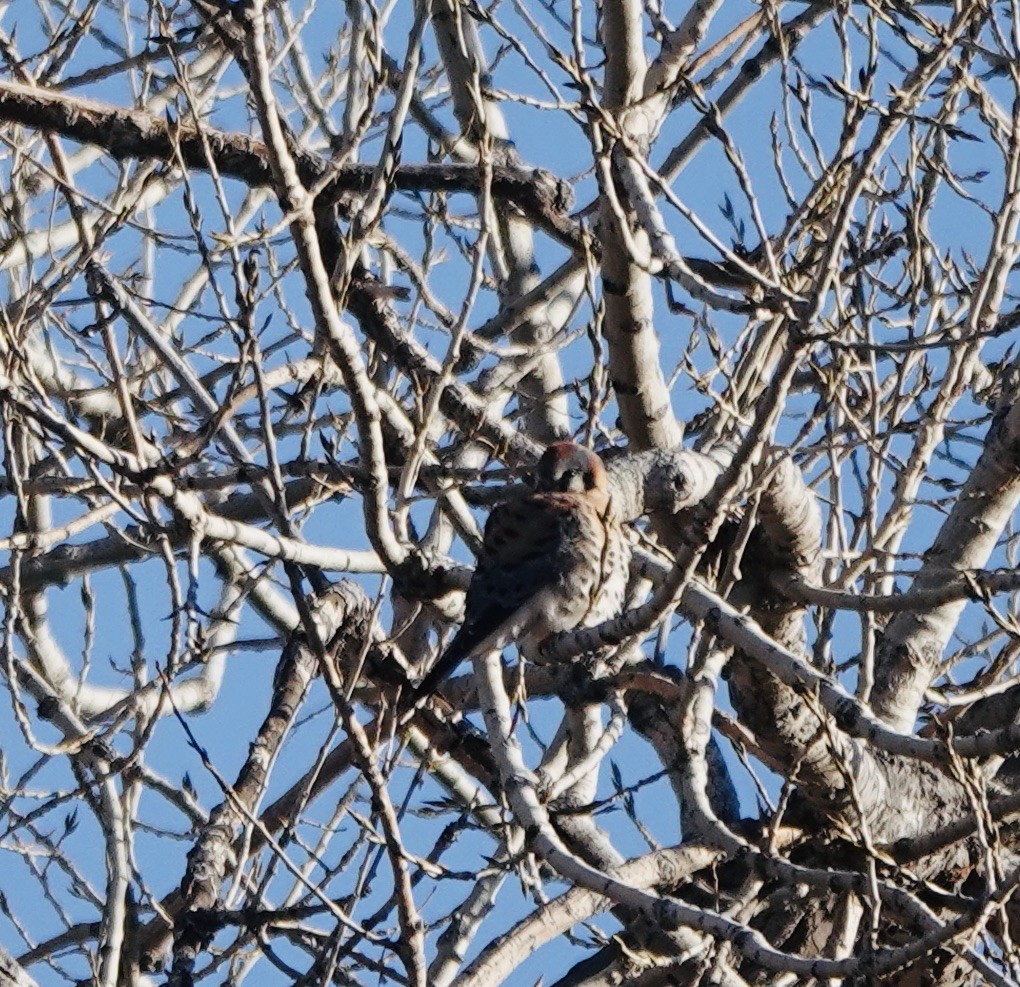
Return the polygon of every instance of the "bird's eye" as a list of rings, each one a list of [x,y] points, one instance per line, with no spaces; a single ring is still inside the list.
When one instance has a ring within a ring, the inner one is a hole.
[[[584,485],[586,490],[590,490],[594,488],[596,484],[596,480],[594,471],[587,471],[584,475]]]

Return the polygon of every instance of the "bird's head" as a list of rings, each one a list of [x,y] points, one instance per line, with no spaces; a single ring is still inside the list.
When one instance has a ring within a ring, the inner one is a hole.
[[[567,492],[589,495],[601,502],[608,503],[608,489],[605,469],[599,456],[586,448],[570,442],[557,442],[548,446],[539,461],[536,472],[536,489],[540,492]]]

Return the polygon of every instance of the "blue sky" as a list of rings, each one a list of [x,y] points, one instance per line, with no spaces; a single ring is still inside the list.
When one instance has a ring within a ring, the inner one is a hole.
[[[87,590],[97,604],[90,613],[80,580],[47,591],[54,635],[91,683],[123,685],[132,647],[124,580],[114,568],[91,574]],[[212,711],[191,718],[190,726],[225,778],[234,779],[264,714],[279,647],[231,654],[222,688]],[[578,207],[595,196],[589,144],[580,127],[560,110],[505,100],[502,106],[516,147],[527,163],[574,179]],[[770,121],[781,109],[783,79],[774,68],[724,122],[746,161],[768,230],[779,229],[788,212],[772,164]],[[746,203],[720,145],[709,141],[673,184],[674,191],[728,244],[733,234],[721,210],[727,196],[748,228],[748,246],[756,242]],[[179,190],[138,218],[160,234],[154,267],[146,271],[158,319],[196,263],[186,252],[194,233]],[[826,155],[833,153],[842,125],[842,105],[825,86],[843,75],[838,37],[830,21],[817,29],[797,55],[802,77],[812,89],[814,134]],[[146,794],[139,807],[139,822],[169,828],[183,839],[138,831],[138,863],[149,891],[160,897],[179,882],[190,843],[184,820],[160,798]],[[990,228],[989,215],[943,185],[930,218],[931,233],[943,254],[982,262]],[[957,124],[971,139],[953,140],[949,156],[957,174],[988,176],[963,184],[966,190],[996,210],[1002,186],[1002,160],[973,109],[968,108]],[[139,599],[150,676],[172,650],[169,594],[163,562],[155,558],[131,568]],[[267,802],[300,777],[334,726],[326,692],[317,684],[273,775]],[[0,819],[0,889],[37,939],[59,932],[62,920],[10,850],[6,819]],[[172,716],[159,724],[146,750],[146,763],[175,783],[187,773],[207,809],[219,801],[218,789]],[[236,339],[221,330],[219,302],[208,289],[179,326],[181,346],[200,347],[190,357],[202,373],[236,353]],[[101,896],[105,872],[97,829],[88,808],[69,802],[46,813],[39,827],[56,839],[68,813],[75,812],[76,829],[59,839]],[[368,548],[356,497],[319,506],[302,529],[311,543]],[[94,316],[79,282],[62,294],[57,312],[70,326],[65,336],[53,331],[54,345],[90,375],[86,357],[98,354],[98,335],[84,335]],[[455,311],[463,296],[469,265],[452,234],[437,225],[430,286]],[[549,93],[512,50],[499,56],[499,40],[483,28],[496,88],[548,101]],[[641,819],[664,845],[679,839],[676,808],[664,781],[644,786],[635,797]],[[691,317],[668,314],[659,286],[657,325],[667,374],[681,358],[694,328]],[[32,771],[37,757],[26,749],[9,703],[0,706],[0,743],[11,780]],[[904,76],[896,62],[913,65],[914,53],[884,26],[874,92],[877,102]],[[13,0],[0,23],[26,55],[37,49],[42,38],[36,7],[27,0]],[[303,32],[314,71],[341,24],[340,4],[316,9]],[[27,785],[35,794],[16,803],[22,813],[73,784],[64,760],[46,762]],[[630,784],[659,770],[645,743],[629,731],[612,755]],[[220,83],[237,91],[217,104],[211,120],[223,129],[250,130],[239,72],[231,68]],[[128,226],[104,244],[113,270],[137,271],[145,257],[144,236]],[[412,252],[422,247],[415,200],[397,196],[384,226]],[[504,890],[500,910],[478,939],[483,942],[531,907],[513,878]],[[451,866],[472,873],[484,867],[492,842],[467,832],[459,838]],[[626,813],[617,807],[599,818],[625,853],[641,853],[645,845]],[[411,850],[425,854],[451,816],[416,816],[404,826]],[[269,293],[257,312],[264,347],[286,338],[293,328]],[[699,118],[689,105],[670,116],[651,159],[657,165]],[[207,244],[224,225],[206,176],[192,177]],[[119,180],[116,168],[102,158],[79,176],[80,187],[100,198],[111,196]],[[433,921],[455,907],[467,883],[437,890],[425,880],[421,900],[427,918]],[[63,71],[66,77],[120,57],[87,37]],[[134,96],[120,76],[73,90],[77,94],[128,106]],[[301,835],[313,841],[351,779],[345,778],[311,809]],[[568,962],[557,944],[524,964],[512,982],[523,984]],[[278,286],[304,332],[312,331],[302,284],[292,270]],[[682,373],[673,392],[676,414],[685,421],[708,404]],[[703,257],[713,253],[665,203],[662,207],[681,250]],[[568,375],[583,378],[591,367],[591,345],[583,333],[562,354]],[[779,432],[780,441],[792,440],[815,405],[814,395],[793,399]],[[901,342],[913,330],[901,311],[890,311],[887,326],[876,319],[870,327],[880,342]],[[407,34],[407,7],[397,5],[385,31],[392,55],[401,63]],[[922,510],[903,550],[922,552],[936,528],[940,512]],[[952,448],[964,463],[935,462],[931,471],[937,478],[959,481],[977,448],[957,442]],[[711,30],[711,42],[758,8],[739,2],[725,4]],[[502,24],[544,62],[546,57],[508,4],[497,12]],[[209,563],[203,561],[196,600],[206,614],[214,607],[219,588]],[[564,259],[564,249],[538,234],[537,259],[544,275]],[[734,342],[744,319],[713,312],[710,323],[726,345]],[[553,702],[534,703],[532,726],[548,738],[557,720]],[[424,161],[427,148],[419,130],[411,127],[402,146],[404,162]],[[897,184],[893,161],[907,168],[905,132],[892,147],[883,180],[889,189]],[[348,819],[326,854],[333,866],[353,841],[358,828]],[[358,916],[369,915],[389,891],[386,862]],[[62,893],[62,907],[70,921],[94,920],[93,906]],[[30,222],[44,226],[51,205],[58,222],[67,219],[62,202],[43,195]],[[268,368],[304,358],[308,336],[276,351]],[[449,342],[445,334],[420,324],[415,335],[441,358]],[[671,640],[669,659],[683,665],[691,631],[678,623]],[[494,291],[480,296],[468,323],[475,328],[498,309]],[[247,609],[238,638],[259,640],[273,633]],[[120,12],[101,7],[97,21],[112,37],[125,37]],[[316,414],[344,415],[349,409],[343,395],[333,391],[318,403]],[[398,802],[416,773],[406,754],[392,786]],[[755,814],[756,795],[745,772],[735,771],[745,812]],[[863,40],[850,28],[851,85],[864,56]],[[19,954],[22,942],[7,918],[0,915],[0,941]],[[55,522],[79,516],[79,503],[56,499],[52,505]],[[1007,114],[1013,98],[1006,79],[987,82]],[[132,21],[128,49],[139,52],[152,28]],[[784,154],[794,192],[803,194],[811,182]],[[278,224],[278,210],[267,203],[247,229]],[[277,235],[273,260],[282,267],[294,257],[283,233]],[[281,441],[281,459],[295,458],[301,450],[300,434]],[[465,196],[449,199],[449,214],[463,217],[473,206]],[[232,210],[239,210],[245,190],[228,180],[225,186]],[[235,292],[228,268],[218,270],[223,295],[231,305]],[[14,506],[10,497],[0,500],[4,532],[10,532]],[[33,717],[33,726],[46,744],[58,740],[55,730]],[[989,340],[988,359],[999,359],[1012,340]],[[701,371],[715,361],[704,344],[692,356]],[[438,787],[428,779],[415,803],[441,797]],[[23,272],[14,272],[6,284],[12,298],[23,290]],[[53,972],[37,966],[31,971],[42,984],[62,982]],[[582,329],[592,314],[582,303],[569,328]],[[379,147],[378,129],[366,143],[361,160],[370,160]],[[564,98],[574,98],[561,72],[548,68]],[[856,618],[842,617],[848,639],[859,641]],[[905,455],[911,438],[893,439],[892,453]],[[71,541],[83,544],[106,534],[94,528]],[[10,156],[0,163],[0,184],[9,183]],[[824,463],[813,455],[804,459],[813,477]],[[435,112],[452,128],[450,106],[438,105]],[[319,436],[312,436],[310,455],[324,456]],[[611,772],[605,771],[601,794],[612,793]],[[527,4],[534,17],[550,21],[536,4]],[[944,497],[945,491],[929,485],[921,494]],[[365,589],[374,596],[379,580],[365,578]],[[932,368],[944,366],[944,356],[933,350]],[[943,8],[927,8],[934,19],[949,16]],[[258,981],[275,982],[264,963]],[[34,274],[41,276],[49,263],[41,257]],[[72,976],[84,975],[79,964],[71,962]],[[761,771],[773,793],[777,780]],[[32,904],[18,900],[31,887]],[[837,657],[853,657],[855,643]],[[426,58],[436,56],[429,37]],[[275,878],[275,893],[288,882]],[[257,407],[244,409],[252,422]]]

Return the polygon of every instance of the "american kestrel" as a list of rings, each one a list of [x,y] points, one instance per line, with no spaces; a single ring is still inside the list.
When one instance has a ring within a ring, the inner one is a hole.
[[[628,575],[629,547],[613,510],[603,463],[597,454],[570,442],[557,442],[548,447],[537,464],[535,492],[498,505],[491,513],[485,527],[483,545],[466,597],[464,622],[448,647],[415,690],[415,700],[430,694],[461,661],[484,651],[500,650],[514,642],[524,658],[536,658],[539,644],[550,635],[584,626],[593,626],[621,612]]]

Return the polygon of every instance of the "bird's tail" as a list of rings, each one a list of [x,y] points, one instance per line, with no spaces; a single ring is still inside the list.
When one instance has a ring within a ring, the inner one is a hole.
[[[438,658],[422,679],[409,693],[406,702],[402,703],[403,713],[401,719],[405,720],[418,711],[468,654],[468,650],[462,636],[457,634],[446,649]]]

